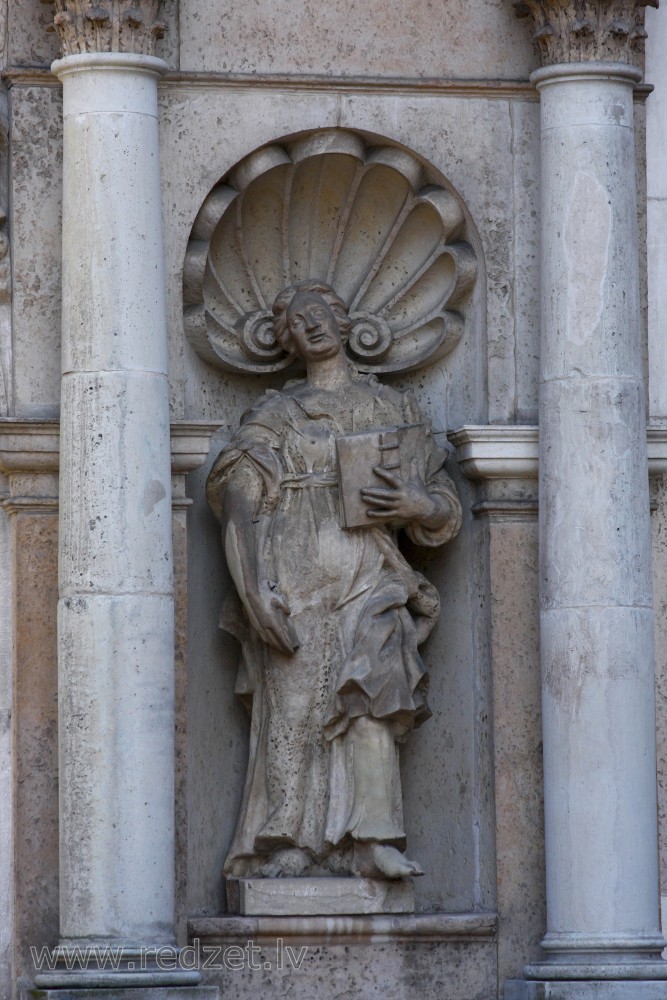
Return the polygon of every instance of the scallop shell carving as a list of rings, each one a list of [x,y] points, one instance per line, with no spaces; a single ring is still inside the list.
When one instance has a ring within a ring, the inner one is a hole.
[[[352,323],[347,350],[358,369],[367,372],[400,372],[415,369],[452,351],[464,333],[464,308],[475,280],[478,265],[472,247],[463,240],[465,221],[460,201],[445,188],[425,183],[422,166],[412,155],[393,147],[369,148],[353,133],[327,129],[287,146],[270,145],[250,155],[207,197],[195,221],[186,254],[184,273],[185,330],[200,356],[227,371],[251,373],[280,371],[293,362],[273,339],[272,304],[283,287],[314,277],[331,284],[348,306]]]

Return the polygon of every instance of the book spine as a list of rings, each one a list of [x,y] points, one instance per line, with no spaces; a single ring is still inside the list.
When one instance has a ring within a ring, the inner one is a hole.
[[[379,438],[380,464],[384,469],[391,470],[400,469],[401,465],[399,445],[399,436],[397,431],[385,431],[380,433]]]

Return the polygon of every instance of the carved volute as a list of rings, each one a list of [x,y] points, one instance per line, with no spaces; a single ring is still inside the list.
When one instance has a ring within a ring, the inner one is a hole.
[[[119,52],[153,56],[156,41],[165,34],[165,26],[159,19],[160,0],[103,0],[99,3],[89,0],[55,0],[54,28],[60,36],[63,56],[97,52]]]
[[[544,65],[590,61],[618,62],[635,64],[643,51],[646,34],[644,26],[645,6],[658,6],[658,0],[519,0],[514,6],[518,17],[531,17],[534,25],[533,39]]]

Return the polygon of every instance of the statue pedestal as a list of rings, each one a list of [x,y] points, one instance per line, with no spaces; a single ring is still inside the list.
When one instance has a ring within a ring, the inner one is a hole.
[[[284,915],[305,916],[318,915],[346,915],[414,912],[414,892],[412,881],[407,879],[394,880],[342,877],[318,877],[314,878],[228,878],[226,883],[229,912],[245,916]]]
[[[256,1000],[259,996],[268,1000],[312,1000],[316,997],[344,997],[350,1000],[406,1000],[417,996],[421,1000],[487,1000],[498,996],[497,969],[497,915],[491,912],[469,913],[436,913],[294,916],[248,916],[198,917],[188,921],[188,939],[202,957],[202,970],[208,984],[218,986],[224,1000]]]

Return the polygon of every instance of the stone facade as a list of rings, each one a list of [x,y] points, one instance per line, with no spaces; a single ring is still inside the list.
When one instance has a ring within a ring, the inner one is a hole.
[[[10,999],[30,988],[84,1000],[132,987],[132,997],[222,996],[505,999],[667,997],[657,903],[666,875],[666,567],[667,382],[664,371],[665,271],[665,11],[641,0],[488,0],[406,5],[398,0],[214,3],[202,0],[11,0],[0,8],[0,579],[0,997]],[[434,716],[400,751],[407,842],[426,873],[390,912],[298,911],[237,915],[221,874],[240,808],[249,742],[247,715],[234,691],[239,644],[217,624],[233,585],[204,489],[209,470],[254,399],[296,374],[271,354],[268,292],[303,253],[326,268],[349,251],[364,278],[355,293],[360,303],[386,258],[419,289],[391,330],[393,351],[416,331],[411,364],[393,364],[384,324],[360,317],[356,359],[397,390],[411,389],[448,460],[463,512],[460,534],[443,549],[404,548],[406,558],[439,590],[441,617],[423,649]],[[74,946],[120,949],[116,970],[78,960]],[[417,281],[444,248],[432,313],[419,312],[430,286]],[[327,232],[327,220],[346,208],[349,227]],[[407,221],[400,255],[387,249]],[[384,250],[375,258],[368,248],[381,230]]]

